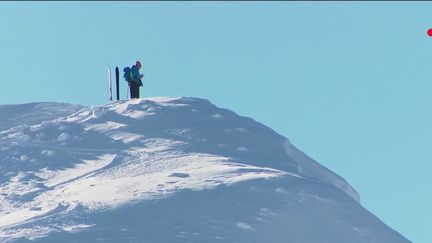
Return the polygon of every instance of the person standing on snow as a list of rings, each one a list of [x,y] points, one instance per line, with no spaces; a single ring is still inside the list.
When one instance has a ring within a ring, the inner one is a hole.
[[[140,61],[136,61],[136,64],[131,67],[133,68],[130,68],[129,75],[129,80],[127,80],[130,87],[131,99],[139,98],[140,94],[138,93],[140,92],[139,87],[142,86],[143,86],[142,79],[144,76],[142,73],[141,75],[139,71],[141,68],[141,63]]]

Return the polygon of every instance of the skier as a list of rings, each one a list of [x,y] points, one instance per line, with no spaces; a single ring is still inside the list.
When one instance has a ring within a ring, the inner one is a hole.
[[[136,64],[131,67],[130,69],[126,79],[130,87],[131,97],[132,99],[139,98],[140,94],[139,93],[139,87],[142,86],[143,86],[142,79],[144,77],[143,74],[140,74],[139,71],[141,68],[141,63],[140,61],[136,61]]]

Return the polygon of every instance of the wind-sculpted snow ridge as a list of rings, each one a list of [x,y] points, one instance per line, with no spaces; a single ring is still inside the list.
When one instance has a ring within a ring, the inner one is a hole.
[[[92,107],[47,103],[0,107],[1,117],[7,113],[8,119],[0,122],[0,241],[23,242],[30,240],[44,242],[297,242],[409,242],[362,207],[357,192],[342,178],[311,159],[292,145],[287,139],[265,126],[249,118],[242,117],[229,110],[218,108],[206,100],[186,97],[158,97],[114,102],[100,106]],[[44,109],[28,109],[36,106]]]
[[[18,125],[30,125],[37,124],[43,121],[64,116],[84,108],[84,106],[78,105],[73,105],[61,103],[44,102],[42,103],[34,103],[15,105],[0,105],[0,114],[1,118],[0,125],[0,131],[5,130]]]

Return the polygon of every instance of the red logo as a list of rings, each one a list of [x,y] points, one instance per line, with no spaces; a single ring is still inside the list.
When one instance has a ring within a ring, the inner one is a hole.
[[[432,38],[432,28],[427,31],[428,36],[431,36]]]

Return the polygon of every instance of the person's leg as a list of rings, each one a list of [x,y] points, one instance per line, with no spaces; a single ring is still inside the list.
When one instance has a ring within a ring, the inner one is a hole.
[[[133,99],[135,95],[134,91],[133,84],[132,82],[129,83],[130,91],[130,95],[131,99]]]
[[[131,97],[132,99],[139,98],[139,94],[138,92],[137,94],[137,89],[139,93],[139,87],[138,84],[137,84],[133,82],[132,81],[130,86],[131,88]]]

